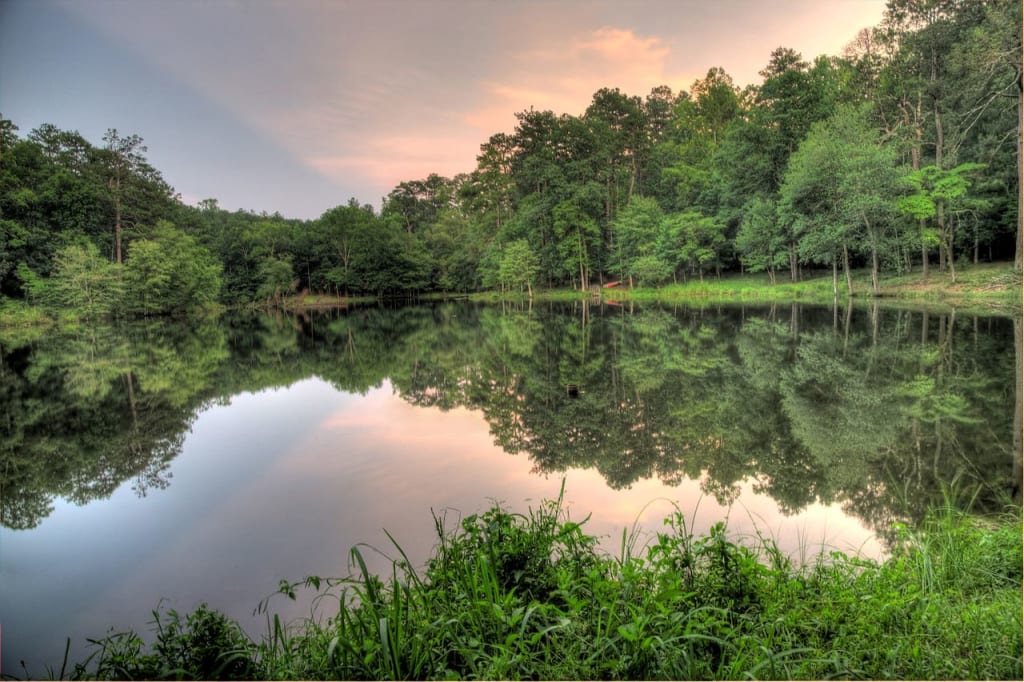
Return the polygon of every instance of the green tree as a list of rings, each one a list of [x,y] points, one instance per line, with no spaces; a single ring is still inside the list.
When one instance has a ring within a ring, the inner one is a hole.
[[[402,182],[387,196],[382,212],[385,217],[396,216],[408,233],[419,233],[435,222],[440,212],[453,206],[458,192],[458,184],[462,180],[454,180],[432,173],[426,179]]]
[[[532,297],[532,286],[540,269],[539,262],[526,240],[521,239],[512,242],[505,246],[499,269],[499,280],[504,288],[517,287],[521,290],[525,286],[531,299]]]
[[[474,231],[471,221],[461,212],[455,209],[449,209],[442,212],[435,223],[427,229],[424,240],[435,268],[435,272],[431,279],[433,284],[446,291],[471,291],[477,288],[476,264],[480,258],[480,248],[478,236]]]
[[[121,306],[124,289],[119,268],[102,257],[94,244],[88,242],[66,246],[58,252],[54,261],[54,271],[47,288],[48,300],[57,305],[84,314],[88,319],[117,313]]]
[[[983,164],[965,163],[949,170],[943,170],[937,166],[930,165],[905,175],[903,179],[914,193],[900,200],[899,205],[900,210],[921,221],[934,220],[934,227],[926,233],[925,241],[934,241],[947,256],[946,261],[950,271],[951,282],[955,283],[957,277],[953,250],[955,223],[947,219],[947,214],[955,208],[958,202],[962,202],[971,184],[968,175],[984,168]]]
[[[634,196],[615,218],[614,227],[618,237],[617,252],[614,257],[615,264],[614,271],[622,278],[631,278],[637,274],[635,266],[639,259],[647,258],[644,280],[650,281],[655,272],[650,269],[654,264],[649,257],[657,259],[656,251],[664,213],[654,198]]]
[[[662,185],[661,200],[676,210],[685,210],[696,207],[711,209],[709,193],[713,184],[715,171],[714,156],[729,127],[743,112],[739,92],[728,74],[720,67],[709,69],[704,78],[694,81],[688,95],[678,98],[674,110],[674,116],[658,149]]]
[[[837,94],[836,74],[828,58],[820,58],[812,64],[804,61],[799,53],[789,48],[780,47],[772,52],[767,66],[760,73],[765,80],[756,90],[754,119],[767,129],[767,150],[769,157],[770,176],[767,184],[773,193],[781,187],[790,155],[796,151],[814,123],[829,116],[834,108]]]
[[[662,283],[673,275],[673,267],[660,256],[653,254],[640,256],[632,261],[629,271],[631,281],[634,276],[641,286],[645,284],[654,285]]]
[[[344,292],[347,296],[349,289],[357,286],[359,271],[371,238],[376,219],[370,207],[360,207],[354,198],[345,206],[336,207],[325,212],[313,226],[313,247],[322,259],[323,279],[337,292]]]
[[[741,224],[735,240],[735,245],[743,264],[752,272],[766,271],[772,284],[776,283],[776,270],[786,265],[787,255],[785,231],[780,224],[776,210],[776,202],[762,197],[755,197],[744,208]]]
[[[864,252],[871,257],[873,291],[877,294],[880,257],[887,245],[896,243],[890,231],[894,223],[894,204],[898,193],[897,174],[891,149],[883,145],[863,110],[847,106],[841,108],[829,119],[815,124],[797,152],[792,156],[779,202],[801,228],[800,251],[807,260],[833,264],[834,273],[837,262],[842,262],[849,295],[853,294],[850,253]]]
[[[123,261],[123,243],[125,230],[149,223],[153,223],[161,210],[166,208],[174,192],[163,180],[159,172],[148,163],[144,155],[147,149],[139,135],[121,136],[116,129],[110,128],[104,136],[105,145],[102,157],[110,199],[113,209],[114,261],[120,265]]]
[[[584,211],[577,201],[567,200],[556,205],[553,212],[554,228],[558,241],[558,251],[565,274],[575,279],[578,274],[579,290],[588,290],[591,272],[600,243],[600,229],[596,221]]]
[[[295,280],[291,258],[287,256],[265,256],[258,265],[258,278],[259,284],[255,294],[259,299],[269,302],[279,302],[284,295],[292,293],[295,288]]]
[[[148,238],[135,241],[130,248],[124,271],[126,290],[126,310],[145,315],[180,313],[218,301],[221,284],[221,267],[206,248],[168,222],[162,221],[157,224]]]
[[[725,224],[712,216],[707,216],[695,211],[667,215],[662,222],[662,236],[659,246],[659,253],[663,255],[664,260],[675,268],[684,267],[697,274],[702,282],[705,271],[713,268],[719,271],[727,243],[725,235]]]
[[[1000,0],[984,4],[984,14],[979,21],[966,27],[960,40],[952,46],[948,70],[953,147],[958,159],[971,159],[988,164],[985,175],[976,179],[972,193],[977,195],[984,208],[974,219],[973,241],[974,261],[978,260],[980,247],[1007,238],[1010,225],[1015,227],[1015,270],[1021,272],[1024,226],[1019,208],[1021,193],[1020,176],[1024,108],[1022,104],[1022,5],[1011,0]]]

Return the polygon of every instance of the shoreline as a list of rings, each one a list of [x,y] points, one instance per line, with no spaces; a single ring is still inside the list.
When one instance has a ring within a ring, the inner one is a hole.
[[[233,307],[274,309],[292,312],[335,309],[375,303],[382,300],[434,301],[459,299],[477,302],[536,301],[551,302],[588,300],[611,304],[631,302],[644,303],[803,303],[828,305],[837,302],[900,304],[925,307],[936,306],[1013,316],[1022,316],[1024,301],[1021,276],[1013,272],[1013,264],[1008,262],[963,266],[958,272],[958,282],[952,283],[944,273],[932,272],[927,278],[918,273],[882,276],[878,296],[871,293],[870,272],[866,269],[854,270],[854,296],[847,296],[843,285],[835,295],[831,274],[814,273],[800,282],[770,282],[764,274],[727,274],[722,277],[653,287],[618,287],[585,291],[570,289],[535,289],[532,298],[524,292],[430,292],[410,298],[383,299],[373,296],[338,296],[315,294],[296,295],[274,303],[254,302]],[[44,327],[67,322],[79,322],[83,319],[73,311],[53,311],[15,299],[0,299],[0,328]]]

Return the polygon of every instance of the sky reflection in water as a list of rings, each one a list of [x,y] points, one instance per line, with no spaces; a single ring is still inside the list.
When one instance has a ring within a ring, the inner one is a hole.
[[[526,456],[510,456],[495,444],[481,413],[461,407],[447,411],[411,405],[395,394],[388,382],[363,396],[340,392],[315,377],[286,388],[243,394],[200,415],[172,467],[171,486],[140,499],[124,484],[111,498],[79,507],[59,500],[50,518],[31,532],[2,531],[0,600],[4,605],[4,669],[11,673],[19,657],[58,659],[67,635],[73,636],[72,654],[85,654],[84,636],[99,636],[112,626],[145,630],[149,611],[165,598],[169,607],[185,612],[204,601],[239,618],[256,635],[265,621],[251,615],[258,599],[274,591],[279,579],[347,575],[349,548],[363,542],[396,557],[383,530],[387,529],[414,561],[424,561],[435,543],[432,512],[448,515],[450,525],[461,516],[485,510],[493,499],[518,512],[559,495],[563,477],[537,475]],[[792,517],[781,516],[771,498],[744,490],[731,511],[700,491],[699,483],[685,479],[676,487],[653,479],[639,480],[627,490],[611,490],[597,471],[571,470],[565,474],[566,507],[575,521],[592,514],[585,528],[602,538],[606,551],[617,552],[623,530],[638,522],[649,535],[677,504],[699,533],[729,515],[729,529],[739,535],[768,534],[796,558],[822,544],[878,557],[882,550],[870,531],[835,506],[812,505]],[[281,599],[271,603],[286,616],[302,616],[304,608]],[[389,564],[381,555],[366,551],[371,566],[380,571]],[[47,604],[47,618],[38,618],[39,605]]]

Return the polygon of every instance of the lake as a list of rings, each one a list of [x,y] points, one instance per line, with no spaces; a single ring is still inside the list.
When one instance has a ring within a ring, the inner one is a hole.
[[[239,620],[256,637],[264,631],[266,617],[252,612],[285,579],[349,574],[349,548],[360,543],[378,571],[396,554],[389,532],[415,562],[424,561],[435,542],[434,514],[452,528],[459,517],[485,510],[495,500],[518,512],[557,496],[564,484],[566,511],[615,553],[626,530],[648,539],[676,507],[698,534],[726,519],[732,536],[772,538],[797,561],[833,550],[884,558],[897,522],[916,523],[929,507],[949,500],[983,513],[1020,499],[1020,321],[1002,317],[872,306],[644,306],[588,304],[482,305],[452,302],[400,307],[381,306],[285,315],[231,312],[218,318],[0,332],[0,669],[4,674],[46,676],[46,666],[58,667],[69,636],[73,661],[89,653],[85,638],[132,628],[144,633],[156,607],[189,611],[203,601]],[[270,607],[289,619],[308,614],[309,602],[275,599]]]

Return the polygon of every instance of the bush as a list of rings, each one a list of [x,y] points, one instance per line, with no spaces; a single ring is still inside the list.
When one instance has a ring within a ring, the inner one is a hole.
[[[114,680],[137,679],[213,679],[236,680],[255,679],[262,676],[262,671],[255,661],[256,648],[237,624],[203,604],[184,619],[174,610],[169,610],[165,616],[154,610],[154,622],[157,638],[151,653],[144,653],[144,641],[133,632],[113,634],[93,642],[100,649],[92,657],[74,667],[71,679],[107,679]],[[88,669],[94,659],[96,667]]]

